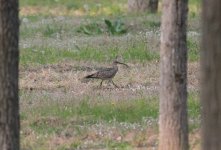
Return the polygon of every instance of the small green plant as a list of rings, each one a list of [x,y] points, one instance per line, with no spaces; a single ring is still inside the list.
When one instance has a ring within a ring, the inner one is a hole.
[[[123,34],[127,32],[127,28],[126,30],[124,23],[123,24],[122,20],[118,19],[113,22],[112,22],[109,20],[106,19],[104,20],[107,27],[107,29],[108,33],[112,35],[116,35]]]
[[[127,28],[126,30],[124,23],[123,24],[122,20],[118,19],[113,22],[112,22],[109,20],[105,19],[104,22],[106,26],[106,29],[103,28],[105,27],[102,25],[100,25],[97,23],[96,22],[87,24],[86,25],[82,25],[78,28],[75,30],[79,33],[83,33],[87,35],[95,35],[99,34],[104,33],[104,30],[106,30],[110,35],[118,35],[123,34],[127,32]]]
[[[57,33],[61,34],[63,29],[62,30],[62,26],[60,25],[52,26],[54,25],[47,25],[45,29],[43,31],[43,35],[46,37],[51,37],[56,33]]]
[[[161,24],[159,21],[154,20],[150,21],[151,20],[147,20],[144,22],[144,26],[145,25],[149,28],[159,28]]]
[[[81,145],[81,141],[76,140],[76,141],[73,142],[70,147],[74,149],[79,149],[80,145]]]
[[[110,140],[108,140],[106,144],[106,147],[109,149],[118,149],[122,150],[131,149],[129,143],[125,142],[118,142]]]
[[[78,29],[77,27],[77,32],[82,33],[89,35],[94,35],[103,33],[102,32],[102,28],[96,23],[91,23],[86,25],[81,25]]]

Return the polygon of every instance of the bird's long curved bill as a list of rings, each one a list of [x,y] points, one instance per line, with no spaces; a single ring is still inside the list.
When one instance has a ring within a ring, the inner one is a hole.
[[[129,66],[127,64],[119,62],[119,61],[116,62],[119,64],[120,64],[124,65],[129,68]]]

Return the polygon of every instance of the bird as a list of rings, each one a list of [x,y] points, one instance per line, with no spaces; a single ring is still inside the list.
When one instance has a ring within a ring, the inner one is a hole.
[[[125,65],[126,67],[130,67],[127,64],[120,62],[116,60],[114,60],[112,64],[112,67],[108,68],[103,68],[96,72],[92,74],[86,76],[83,78],[90,79],[88,78],[97,79],[101,79],[100,87],[101,87],[104,80],[108,80],[110,82],[117,88],[120,88],[112,81],[114,80],[112,80],[118,71],[118,64]]]

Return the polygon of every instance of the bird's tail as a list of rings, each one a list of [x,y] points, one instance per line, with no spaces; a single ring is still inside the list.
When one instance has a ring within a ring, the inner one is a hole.
[[[95,75],[96,74],[90,74],[92,75],[88,75],[83,78],[96,78]]]

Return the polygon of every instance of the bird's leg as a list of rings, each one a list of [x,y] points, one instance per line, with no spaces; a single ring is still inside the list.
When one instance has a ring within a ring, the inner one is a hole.
[[[120,88],[112,81],[114,80],[110,80],[116,88]]]
[[[108,80],[108,84],[109,86],[112,81],[110,80]]]
[[[102,85],[103,79],[100,84],[100,88]]]

